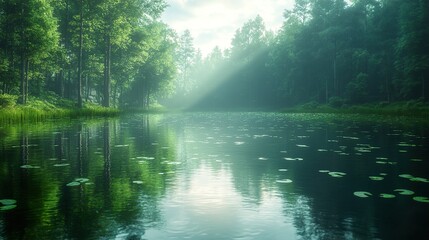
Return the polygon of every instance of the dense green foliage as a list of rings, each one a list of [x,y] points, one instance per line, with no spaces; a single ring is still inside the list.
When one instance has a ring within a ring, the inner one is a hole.
[[[75,1],[65,0],[1,0],[0,8],[0,94],[20,95],[20,103],[25,105],[32,96],[42,100],[53,94],[60,98],[73,100],[78,108],[85,108],[84,102],[111,107],[131,106],[136,107],[143,107],[143,101],[131,101],[142,94],[132,90],[133,86],[144,80],[145,88],[144,95],[153,94],[167,88],[175,73],[175,64],[172,58],[174,49],[175,37],[170,36],[174,33],[166,25],[159,22],[159,18],[166,6],[165,0],[125,0],[121,1],[103,0],[96,1],[84,0]],[[9,101],[8,95],[2,95],[2,106]],[[135,93],[134,97],[128,96]]]
[[[218,68],[222,71],[211,71],[213,76],[210,80],[212,87],[209,94],[201,100],[189,100],[192,106],[202,108],[212,107],[247,108],[288,107],[310,102],[326,104],[337,107],[374,102],[392,102],[414,100],[425,102],[429,101],[429,44],[427,40],[429,36],[429,2],[419,0],[402,1],[388,0],[356,0],[349,4],[343,0],[297,0],[293,9],[284,11],[284,25],[277,34],[273,34],[266,29],[262,20],[259,16],[245,23],[236,33],[232,41],[232,48],[227,50],[223,54],[217,49],[206,59],[204,68],[208,70]],[[217,55],[221,58],[215,66],[210,67],[213,55]],[[228,66],[228,70],[226,76],[224,66]]]

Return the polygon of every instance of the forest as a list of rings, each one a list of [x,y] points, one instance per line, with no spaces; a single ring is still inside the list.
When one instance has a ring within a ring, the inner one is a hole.
[[[56,103],[73,102],[73,107],[81,108],[89,104],[118,109],[142,108],[147,110],[151,104],[183,109],[278,109],[305,104],[325,104],[335,107],[346,107],[351,105],[371,103],[386,104],[403,101],[426,105],[429,99],[429,2],[424,0],[401,1],[397,0],[296,0],[294,9],[284,10],[284,22],[282,28],[275,32],[269,30],[260,16],[250,19],[240,28],[236,30],[229,49],[214,48],[210,54],[203,56],[200,50],[195,48],[191,32],[178,33],[160,20],[160,16],[168,5],[165,0],[0,0],[0,105],[4,108],[18,104],[26,105],[35,99]]]

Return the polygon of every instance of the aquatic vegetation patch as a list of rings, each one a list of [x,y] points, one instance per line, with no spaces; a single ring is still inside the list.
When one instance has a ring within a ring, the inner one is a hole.
[[[413,195],[414,193],[413,191],[405,189],[396,189],[392,191],[397,192],[399,193],[397,194],[404,195]]]
[[[295,146],[302,148],[307,148],[310,146],[302,144],[298,144]]]
[[[384,179],[384,177],[378,176],[369,176],[370,179],[374,181],[380,181]]]
[[[71,165],[68,163],[63,163],[61,164],[55,164],[52,166],[57,167],[63,167]]]
[[[396,196],[392,194],[381,193],[379,196],[382,198],[391,199],[391,198],[395,198]]]
[[[343,172],[339,172],[333,171],[334,172],[329,172],[328,174],[333,177],[338,178],[339,178],[343,177],[347,174]]]
[[[280,180],[276,180],[277,183],[284,183],[285,184],[294,182],[290,179],[282,179]]]
[[[39,166],[27,165],[24,165],[20,166],[20,168],[27,169],[38,169],[41,167]]]
[[[369,192],[363,191],[355,191],[353,194],[358,197],[363,198],[369,198],[367,197],[371,196],[373,195]]]
[[[293,158],[285,157],[284,160],[291,161],[301,161],[304,159],[302,158]]]
[[[419,196],[415,196],[417,197],[413,197],[413,200],[418,201],[416,202],[429,203],[429,198],[427,197]]]
[[[74,181],[70,182],[71,183],[66,184],[66,186],[71,187],[78,186],[85,183],[85,185],[88,185],[92,183],[89,183],[89,179],[87,178],[75,178]]]
[[[420,177],[416,177],[410,174],[399,174],[401,175],[397,175],[402,178],[409,179],[411,181],[416,182],[420,182],[429,183],[429,180],[426,178]]]
[[[66,185],[66,186],[71,187],[78,186],[82,183],[79,182],[73,181],[67,184]]]
[[[17,207],[16,203],[18,202],[14,199],[0,199],[0,204],[4,205],[2,206],[0,206],[0,211],[4,211],[11,210]]]

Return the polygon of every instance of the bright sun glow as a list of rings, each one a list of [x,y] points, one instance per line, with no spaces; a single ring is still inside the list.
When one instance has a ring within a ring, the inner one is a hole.
[[[293,8],[294,0],[268,0],[264,1],[256,0],[167,0],[168,6],[162,17],[163,21],[168,24],[180,34],[186,29],[190,30],[194,39],[195,47],[200,49],[204,55],[208,54],[215,46],[225,49],[230,47],[230,42],[234,35],[235,31],[243,25],[247,20],[255,18],[258,14],[263,18],[267,28],[273,31],[279,30],[283,22],[283,13],[285,9]]]

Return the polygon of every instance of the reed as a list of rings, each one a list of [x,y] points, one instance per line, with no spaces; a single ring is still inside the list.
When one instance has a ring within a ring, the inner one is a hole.
[[[8,101],[11,99],[10,95],[3,97],[3,95],[0,99],[8,99],[0,103],[0,123],[5,124],[17,123],[38,122],[44,121],[50,119],[59,119],[85,117],[110,117],[119,115],[120,111],[114,108],[106,108],[94,104],[88,103],[84,105],[84,108],[80,109],[74,106],[73,101],[48,97],[44,100],[35,98],[31,98],[27,105],[16,105],[14,101]],[[16,100],[16,96],[12,98]]]

